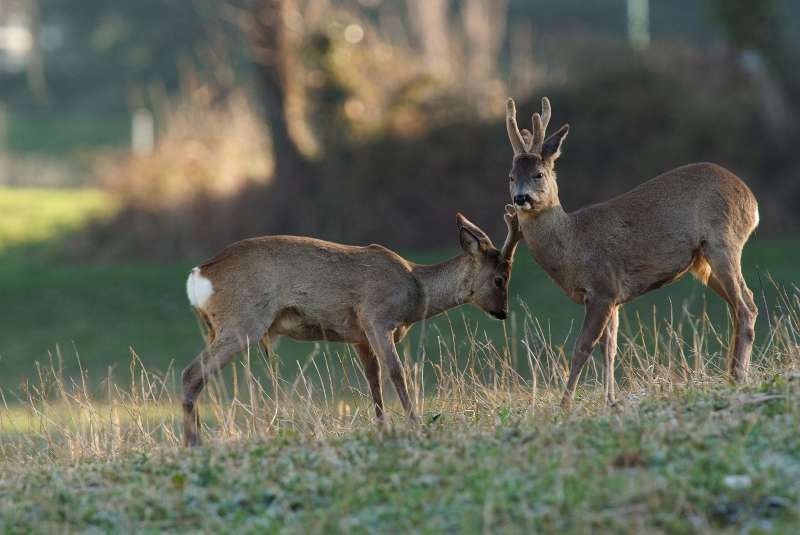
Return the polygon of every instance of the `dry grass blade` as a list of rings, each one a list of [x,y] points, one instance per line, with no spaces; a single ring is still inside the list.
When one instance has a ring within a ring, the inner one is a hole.
[[[112,457],[153,448],[178,448],[180,443],[177,380],[172,365],[161,375],[146,368],[134,351],[131,355],[128,385],[114,384],[110,369],[101,396],[90,388],[85,369],[75,380],[64,376],[60,350],[46,366],[38,366],[38,383],[30,385],[23,397],[0,391],[0,450],[6,463],[27,459],[79,459]],[[541,322],[526,307],[524,316],[514,318],[499,348],[476,325],[463,318],[466,335],[460,340],[451,332],[429,329],[426,335],[436,343],[404,348],[404,361],[414,402],[426,421],[467,422],[496,425],[514,415],[535,418],[552,412],[563,388],[570,350],[566,339],[555,344]],[[288,432],[318,439],[373,429],[371,400],[357,360],[351,351],[334,351],[330,345],[317,345],[297,369],[294,379],[283,377],[279,359],[256,351],[247,351],[228,380],[214,379],[202,407],[203,423],[212,443],[271,438]],[[625,402],[724,382],[724,333],[719,333],[704,312],[697,318],[684,309],[677,319],[643,321],[642,317],[626,318],[621,334],[620,398]],[[800,334],[798,289],[783,289],[771,331],[755,353],[754,370],[759,377],[790,373],[800,367],[798,345]],[[587,390],[581,403],[589,411],[604,410],[596,386]],[[742,403],[760,404],[779,399],[774,396],[753,396]],[[589,369],[584,380],[588,385],[598,385],[598,369]],[[389,405],[393,421],[403,424],[402,412]],[[431,358],[425,353],[433,348],[436,354]]]

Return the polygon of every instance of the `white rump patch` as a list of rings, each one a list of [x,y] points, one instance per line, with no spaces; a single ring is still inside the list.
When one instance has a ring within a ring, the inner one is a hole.
[[[758,226],[760,222],[760,218],[759,213],[758,206],[756,206],[755,213],[755,224],[754,228]]]
[[[194,307],[203,310],[207,302],[213,293],[213,286],[210,280],[201,274],[200,268],[194,267],[187,280],[187,293],[190,304]]]

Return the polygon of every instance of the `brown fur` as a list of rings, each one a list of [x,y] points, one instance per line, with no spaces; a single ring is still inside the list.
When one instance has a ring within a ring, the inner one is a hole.
[[[585,305],[586,317],[577,343],[563,403],[570,404],[582,368],[598,341],[605,339],[605,383],[607,402],[613,402],[613,367],[619,306],[649,291],[674,281],[689,271],[729,303],[735,322],[734,342],[729,359],[729,373],[734,380],[743,380],[747,377],[757,309],[740,267],[742,248],[759,222],[757,201],[747,186],[730,171],[711,163],[687,165],[662,174],[615,198],[568,213],[561,207],[554,165],[570,127],[566,125],[542,143],[539,152],[519,151],[517,139],[509,134],[516,153],[509,178],[511,198],[525,201],[517,206],[521,232],[535,259],[573,301]],[[532,134],[532,139],[544,139],[544,131]],[[515,113],[512,100],[507,113]],[[549,112],[549,104],[544,98],[543,107]],[[534,130],[543,128],[534,120]],[[517,123],[507,118],[507,125]]]
[[[213,293],[198,313],[209,329],[209,346],[183,371],[184,441],[191,445],[199,443],[199,426],[196,400],[209,376],[217,372],[249,344],[262,340],[266,347],[280,335],[300,340],[327,340],[354,344],[372,392],[377,418],[382,420],[383,412],[379,358],[386,365],[404,409],[411,420],[416,421],[395,345],[414,323],[465,303],[470,303],[501,319],[507,316],[507,291],[515,247],[520,238],[516,215],[507,212],[508,237],[501,250],[496,249],[486,234],[459,214],[458,224],[463,254],[437,265],[414,264],[378,244],[361,247],[342,245],[306,237],[272,236],[244,240],[231,245],[198,267],[200,276],[212,281]]]

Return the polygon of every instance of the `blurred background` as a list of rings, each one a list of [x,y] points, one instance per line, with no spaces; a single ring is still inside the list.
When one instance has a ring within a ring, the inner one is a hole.
[[[79,361],[95,382],[126,369],[132,354],[161,371],[186,364],[203,345],[183,292],[187,270],[230,241],[267,233],[307,234],[351,244],[382,243],[417,261],[440,261],[457,252],[455,213],[460,210],[501,241],[511,155],[503,120],[505,97],[514,95],[523,125],[545,94],[553,103],[553,128],[567,121],[573,127],[558,165],[562,200],[567,211],[614,196],[668,169],[694,161],[715,161],[733,170],[751,186],[760,202],[761,224],[745,258],[748,279],[761,298],[761,329],[767,328],[776,286],[792,285],[800,272],[797,233],[800,222],[800,3],[785,0],[331,0],[0,0],[0,387],[15,389],[36,376],[36,361],[76,370]],[[521,249],[512,287],[518,318],[526,305],[558,342],[566,344],[581,315]],[[705,307],[705,290],[688,281],[640,302],[629,314],[669,315],[674,309]],[[477,321],[489,339],[501,336],[502,326],[472,313],[451,322],[457,331]],[[288,343],[278,349],[289,365],[310,349]],[[725,309],[713,296],[708,303],[724,326]]]

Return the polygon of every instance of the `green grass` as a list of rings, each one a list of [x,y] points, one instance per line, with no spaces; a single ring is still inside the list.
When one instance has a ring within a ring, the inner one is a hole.
[[[60,351],[67,373],[76,373],[79,360],[88,371],[90,381],[96,383],[105,377],[110,366],[124,372],[133,350],[149,368],[165,370],[173,360],[179,368],[189,362],[203,346],[198,326],[186,303],[185,279],[191,267],[203,259],[199,258],[170,263],[114,262],[67,260],[42,252],[40,246],[32,253],[20,246],[56,241],[90,219],[114,211],[109,199],[99,192],[90,190],[24,190],[0,189],[0,286],[5,320],[0,323],[0,362],[4,368],[0,387],[15,388],[35,374],[35,362],[47,362]],[[527,250],[519,250],[511,283],[512,318],[506,323],[497,322],[472,307],[462,307],[427,324],[415,327],[405,344],[406,352],[419,359],[420,335],[424,331],[428,352],[436,351],[436,332],[449,333],[453,328],[459,340],[468,327],[496,341],[510,335],[515,355],[522,352],[514,340],[519,338],[525,303],[554,343],[569,345],[582,320],[582,308],[568,300],[535,264]],[[756,294],[763,313],[757,325],[759,339],[765,337],[768,324],[764,311],[775,304],[775,288],[768,275],[783,286],[793,284],[800,272],[800,249],[796,240],[755,239],[746,248],[744,263],[746,277]],[[718,297],[689,278],[652,293],[623,309],[623,325],[630,333],[638,315],[647,323],[660,322],[671,315],[678,319],[686,308],[695,314],[706,308],[721,330],[727,328],[727,309]],[[303,361],[315,346],[283,340],[277,348],[291,378],[296,370],[295,361]],[[409,259],[424,262],[442,261],[457,252],[453,250],[406,252]],[[324,344],[322,349],[330,354],[347,350],[338,344]]]
[[[0,193],[0,254],[7,253],[9,249],[21,246],[40,245],[58,239],[71,232],[80,228],[92,219],[110,214],[114,209],[113,203],[109,197],[98,190],[74,190],[23,188],[1,188]]]
[[[372,420],[367,386],[354,357],[335,345],[296,344],[281,343],[278,361],[264,362],[257,354],[230,367],[228,381],[213,381],[202,398],[204,448],[187,450],[180,447],[180,414],[176,372],[203,344],[184,298],[185,275],[198,258],[170,264],[65,260],[46,247],[94,217],[114,209],[98,192],[0,190],[0,292],[3,308],[0,339],[0,532],[21,532],[471,533],[590,532],[625,533],[794,533],[800,520],[800,309],[796,285],[800,255],[796,240],[754,239],[746,250],[745,271],[762,307],[751,383],[740,387],[727,384],[723,371],[728,315],[716,296],[689,280],[658,291],[625,309],[617,372],[620,404],[609,408],[603,404],[596,359],[591,361],[571,412],[557,405],[570,352],[570,336],[581,322],[581,307],[571,304],[521,249],[512,281],[514,316],[503,324],[468,308],[425,325],[405,345],[408,386],[425,423],[420,430],[406,427],[389,385],[385,387],[392,424],[380,431]],[[408,254],[415,261],[446,259],[447,250]]]
[[[636,399],[625,391],[626,403],[607,410],[593,394],[570,414],[559,410],[554,393],[542,390],[533,405],[523,392],[494,406],[463,396],[464,409],[436,407],[438,418],[418,432],[401,427],[380,431],[363,417],[355,421],[320,410],[315,426],[296,414],[264,433],[221,436],[202,449],[185,450],[152,429],[136,430],[107,420],[108,409],[81,402],[84,412],[97,412],[93,431],[71,436],[65,446],[50,434],[46,443],[0,440],[6,458],[0,482],[0,528],[10,532],[96,530],[105,532],[174,531],[298,533],[527,533],[534,532],[587,533],[694,533],[701,532],[794,533],[800,516],[800,375],[783,377],[760,374],[762,381],[740,389],[709,379],[698,387],[673,384],[668,393],[658,391],[669,377],[663,375]],[[485,386],[478,392],[508,395],[514,392]],[[455,391],[438,393],[452,403]]]
[[[60,114],[49,112],[20,114],[11,112],[8,118],[7,147],[10,151],[22,154],[42,154],[52,157],[72,156],[82,151],[94,149],[123,146],[129,142],[130,118],[125,115],[99,116],[91,114]]]

